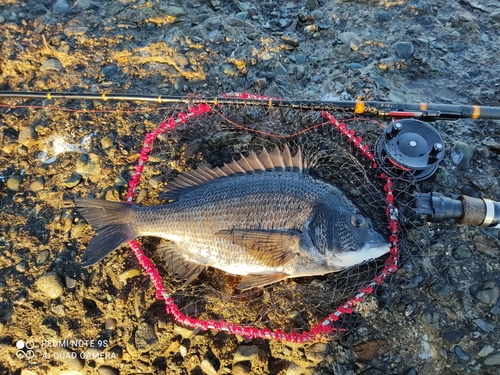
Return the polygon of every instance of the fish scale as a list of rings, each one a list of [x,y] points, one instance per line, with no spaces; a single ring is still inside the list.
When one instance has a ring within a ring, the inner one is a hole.
[[[373,229],[370,220],[361,216],[354,205],[336,188],[307,174],[308,166],[300,151],[292,159],[289,148],[281,152],[277,149],[270,153],[265,150],[258,156],[252,153],[247,157],[215,169],[202,168],[185,173],[168,185],[166,191],[159,197],[172,201],[161,206],[144,207],[84,198],[75,200],[81,212],[97,233],[89,244],[82,261],[84,266],[90,266],[121,245],[141,236],[155,236],[170,241],[159,246],[169,270],[190,281],[206,267],[211,266],[232,274],[244,276],[237,288],[244,289],[261,286],[292,277],[320,275],[341,270],[387,253],[390,244]]]

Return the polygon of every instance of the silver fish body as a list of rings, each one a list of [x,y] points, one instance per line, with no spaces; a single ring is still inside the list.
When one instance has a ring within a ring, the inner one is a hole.
[[[389,243],[372,228],[370,221],[358,213],[356,207],[336,188],[306,174],[307,164],[298,153],[293,159],[287,147],[282,154],[278,149],[270,153],[264,150],[259,156],[252,154],[219,169],[200,168],[182,175],[162,197],[174,201],[164,205],[148,207],[83,198],[75,200],[81,213],[98,233],[89,244],[82,261],[84,266],[90,266],[121,245],[141,236],[156,236],[170,241],[161,246],[169,269],[185,279],[192,280],[208,265],[232,274],[245,276],[238,287],[243,290],[272,283],[290,277],[321,275],[341,270],[380,256],[389,251]]]

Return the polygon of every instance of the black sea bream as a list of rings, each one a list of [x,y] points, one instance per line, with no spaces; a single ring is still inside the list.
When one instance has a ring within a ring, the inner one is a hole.
[[[292,158],[289,147],[282,152],[277,148],[269,154],[265,149],[259,156],[253,153],[218,169],[201,168],[185,173],[169,184],[160,198],[172,201],[164,205],[145,207],[130,204],[85,198],[74,200],[80,212],[96,232],[83,256],[82,263],[85,267],[93,265],[115,249],[140,236],[155,236],[168,240],[162,247],[166,256],[168,268],[181,277],[192,281],[207,265],[232,274],[244,276],[238,288],[242,290],[266,285],[288,278],[326,274],[344,269],[381,256],[389,251],[389,243],[382,235],[374,230],[369,219],[362,216],[344,194],[336,188],[307,174],[308,165],[300,150]]]

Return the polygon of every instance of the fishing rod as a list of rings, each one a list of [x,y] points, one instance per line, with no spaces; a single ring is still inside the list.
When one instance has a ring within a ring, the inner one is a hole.
[[[263,106],[276,107],[284,107],[308,110],[323,110],[331,108],[341,108],[352,113],[385,118],[412,118],[428,122],[437,120],[478,119],[500,119],[500,107],[469,105],[459,105],[424,103],[408,103],[373,101],[350,101],[328,100],[313,101],[309,100],[288,100],[276,98],[265,97],[249,94],[226,95],[213,97],[145,95],[103,93],[97,94],[89,93],[8,91],[0,91],[0,98],[46,99],[51,100],[63,99],[68,100],[134,101],[153,102],[163,104],[181,104],[192,105],[202,103]]]

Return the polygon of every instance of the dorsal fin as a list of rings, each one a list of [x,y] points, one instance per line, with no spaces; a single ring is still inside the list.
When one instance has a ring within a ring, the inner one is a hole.
[[[308,166],[307,161],[303,156],[300,147],[293,158],[289,148],[286,144],[282,153],[277,146],[270,154],[265,148],[261,152],[258,156],[252,151],[247,158],[242,156],[239,160],[234,160],[220,168],[217,167],[212,169],[204,167],[189,171],[181,175],[171,182],[166,186],[163,193],[159,195],[159,199],[177,199],[189,189],[197,187],[219,178],[226,177],[239,176],[244,174],[259,173],[267,171],[284,171],[297,172],[301,173],[307,170]]]

